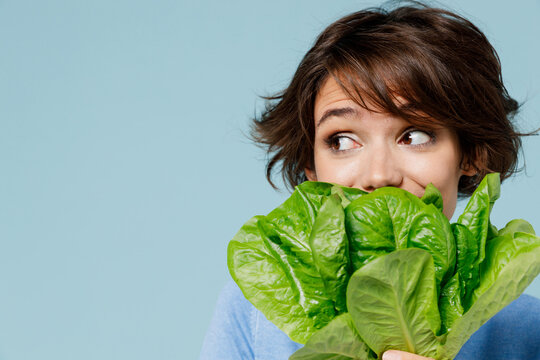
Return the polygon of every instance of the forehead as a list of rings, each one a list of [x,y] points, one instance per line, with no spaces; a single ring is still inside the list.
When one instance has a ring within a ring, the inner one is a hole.
[[[370,112],[388,114],[406,121],[413,125],[426,128],[437,129],[445,128],[450,129],[444,120],[431,116],[424,111],[414,98],[408,99],[400,95],[398,90],[393,91],[390,86],[386,86],[386,92],[375,93],[358,83],[359,79],[354,81],[342,81],[339,76],[337,81],[333,75],[329,75],[323,81],[317,93],[314,104],[314,117],[315,123],[318,123],[325,113],[334,108],[345,107],[361,108]]]
[[[376,105],[370,100],[368,95],[359,95],[360,91],[356,91],[356,89],[348,90],[332,76],[328,76],[324,81],[317,94],[314,105],[314,117],[317,122],[329,108],[340,105],[359,106],[369,111],[376,112],[380,112],[384,113],[389,111],[380,105]],[[392,96],[393,105],[401,107],[407,104],[407,101],[402,97],[393,93]]]
[[[350,102],[354,102],[351,98],[337,82],[332,76],[329,76],[323,83],[318,92],[315,101],[314,108],[314,112],[315,120],[317,121],[323,116],[324,112],[334,105],[341,103]]]

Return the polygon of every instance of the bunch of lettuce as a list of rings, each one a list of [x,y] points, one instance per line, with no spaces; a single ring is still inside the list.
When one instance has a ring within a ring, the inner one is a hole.
[[[230,243],[228,249],[228,267],[233,277],[248,300],[293,340],[306,345],[292,355],[291,359],[377,359],[388,349],[402,350],[439,359],[452,359],[472,334],[490,318],[520,295],[540,271],[540,238],[536,237],[530,224],[523,220],[513,220],[498,231],[490,222],[489,217],[494,202],[499,196],[499,174],[491,174],[484,178],[456,223],[451,224],[442,212],[442,196],[431,184],[421,199],[401,189],[386,187],[368,194],[359,190],[322,182],[306,182],[298,186],[290,198],[266,216],[255,216],[244,225]]]

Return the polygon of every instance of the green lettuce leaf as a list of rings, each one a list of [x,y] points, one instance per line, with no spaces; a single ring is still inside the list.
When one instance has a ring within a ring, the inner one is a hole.
[[[303,348],[296,351],[288,360],[371,360],[377,359],[356,332],[351,317],[347,312],[335,318],[326,326],[314,334],[308,341]]]
[[[474,237],[467,227],[457,223],[452,224],[452,229],[456,243],[457,252],[456,271],[459,275],[460,291],[460,305],[465,312],[470,308],[473,291],[478,286],[479,280],[479,259],[480,255],[479,246],[479,242]]]
[[[345,232],[344,221],[344,213],[341,203],[341,199],[335,194],[325,199],[315,220],[309,241],[312,252],[313,259],[320,276],[323,281],[324,287],[330,299],[335,299],[335,309],[338,314],[346,311],[346,305],[345,296],[347,284],[351,273],[352,273],[349,258],[348,240]]]
[[[521,232],[536,235],[534,230],[531,224],[526,221],[522,219],[516,219],[509,221],[504,228],[500,229],[498,232],[498,236],[502,236],[508,234],[513,234],[517,232]]]
[[[424,194],[421,198],[422,201],[426,204],[432,204],[441,211],[443,210],[443,202],[442,195],[438,189],[431,183],[429,183],[426,187]]]
[[[257,216],[248,221],[228,244],[228,265],[231,275],[249,301],[293,340],[304,344],[313,332],[323,327],[339,313],[345,310],[344,291],[349,274],[347,274],[348,264],[333,264],[332,260],[341,261],[347,259],[347,240],[343,235],[344,224],[339,222],[340,215],[334,216],[334,210],[339,211],[340,201],[347,203],[363,195],[361,190],[343,189],[334,184],[315,182],[305,182],[297,187],[292,195],[282,204],[266,216]],[[341,243],[337,249],[324,248],[321,236],[317,235],[316,231],[322,231],[325,235],[333,235],[332,241],[335,245]],[[329,210],[323,210],[323,216],[317,222],[317,216],[324,202]],[[339,229],[335,231],[329,228],[330,223],[335,220]],[[318,265],[313,256],[312,245],[316,249]],[[339,273],[330,274],[334,270]],[[314,224],[317,230],[313,231]]]
[[[467,228],[478,242],[479,255],[477,259],[477,264],[479,264],[484,260],[485,254],[485,244],[487,239],[497,235],[497,230],[490,224],[490,215],[494,202],[500,197],[500,175],[496,173],[486,175],[470,198],[464,211],[459,217],[457,222]]]
[[[436,335],[439,331],[441,326],[437,302],[437,294],[433,258],[426,250],[414,249],[408,249],[398,250],[374,260],[355,272],[350,279],[347,292],[347,305],[357,331],[366,344],[380,357],[385,350],[394,349],[406,351],[427,356],[435,355],[439,343]]]
[[[431,253],[434,259],[437,284],[443,282],[453,274],[455,263],[455,243],[449,223],[447,219],[438,208],[431,204],[426,204],[416,196],[404,190],[397,188],[386,187],[378,189],[351,202],[345,210],[345,224],[350,243],[351,262],[355,271],[376,258],[399,249],[403,249],[413,247],[425,249]]]
[[[368,194],[360,190],[327,183],[306,182],[298,186],[290,198],[266,216],[255,216],[242,227],[228,246],[228,265],[232,276],[248,300],[293,340],[307,345],[292,356],[293,360],[313,360],[376,359],[387,349],[398,349],[442,360],[453,359],[470,336],[491,317],[521,294],[526,287],[540,272],[540,238],[536,237],[531,225],[523,220],[513,220],[498,231],[490,222],[490,213],[500,191],[499,174],[490,174],[480,183],[456,224],[450,224],[442,212],[442,196],[434,186],[428,185],[422,199],[398,188],[382,188]]]
[[[481,264],[480,275],[480,283],[474,294],[471,308],[460,318],[454,322],[452,330],[448,334],[445,344],[440,347],[437,358],[448,358],[453,359],[463,345],[475,331],[494,315],[518,297],[540,272],[540,238],[528,233],[515,232],[506,234],[493,239],[486,244],[486,260]]]
[[[451,330],[453,325],[456,320],[460,319],[464,312],[462,304],[461,295],[462,291],[460,279],[460,273],[458,272],[448,281],[441,291],[439,298],[439,306],[441,317],[441,329],[440,333],[444,334]]]

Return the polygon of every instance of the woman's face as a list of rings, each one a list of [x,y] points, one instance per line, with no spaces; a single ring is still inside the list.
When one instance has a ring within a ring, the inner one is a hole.
[[[405,120],[388,114],[371,112],[363,108],[350,99],[333,78],[329,76],[316,97],[314,113],[315,121],[314,168],[305,170],[309,180],[335,183],[346,186],[358,188],[370,192],[380,187],[389,186],[401,188],[421,197],[429,183],[433,183],[442,193],[444,207],[443,211],[447,218],[451,218],[456,206],[459,179],[463,175],[472,175],[473,170],[466,171],[461,168],[461,156],[457,136],[447,128],[418,129]]]

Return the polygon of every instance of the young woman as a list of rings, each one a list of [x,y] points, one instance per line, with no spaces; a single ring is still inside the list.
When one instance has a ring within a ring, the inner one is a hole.
[[[306,180],[332,182],[369,191],[385,186],[399,187],[421,197],[428,183],[432,183],[442,192],[444,205],[443,212],[450,219],[454,211],[458,196],[471,194],[485,174],[499,171],[502,181],[514,172],[521,141],[510,120],[518,108],[517,102],[509,96],[502,82],[500,64],[495,51],[481,31],[466,19],[447,11],[420,6],[411,6],[387,11],[379,9],[357,12],[339,20],[325,29],[300,64],[289,86],[280,94],[270,99],[269,107],[254,124],[254,139],[266,146],[271,157],[266,169],[270,183],[273,170],[279,165],[287,185],[294,186]],[[223,291],[201,354],[201,359],[287,359],[300,345],[293,342],[244,299],[238,288],[232,282]],[[461,350],[457,359],[540,359],[540,300],[522,295],[478,330]],[[423,359],[417,355],[387,350],[383,359]]]

